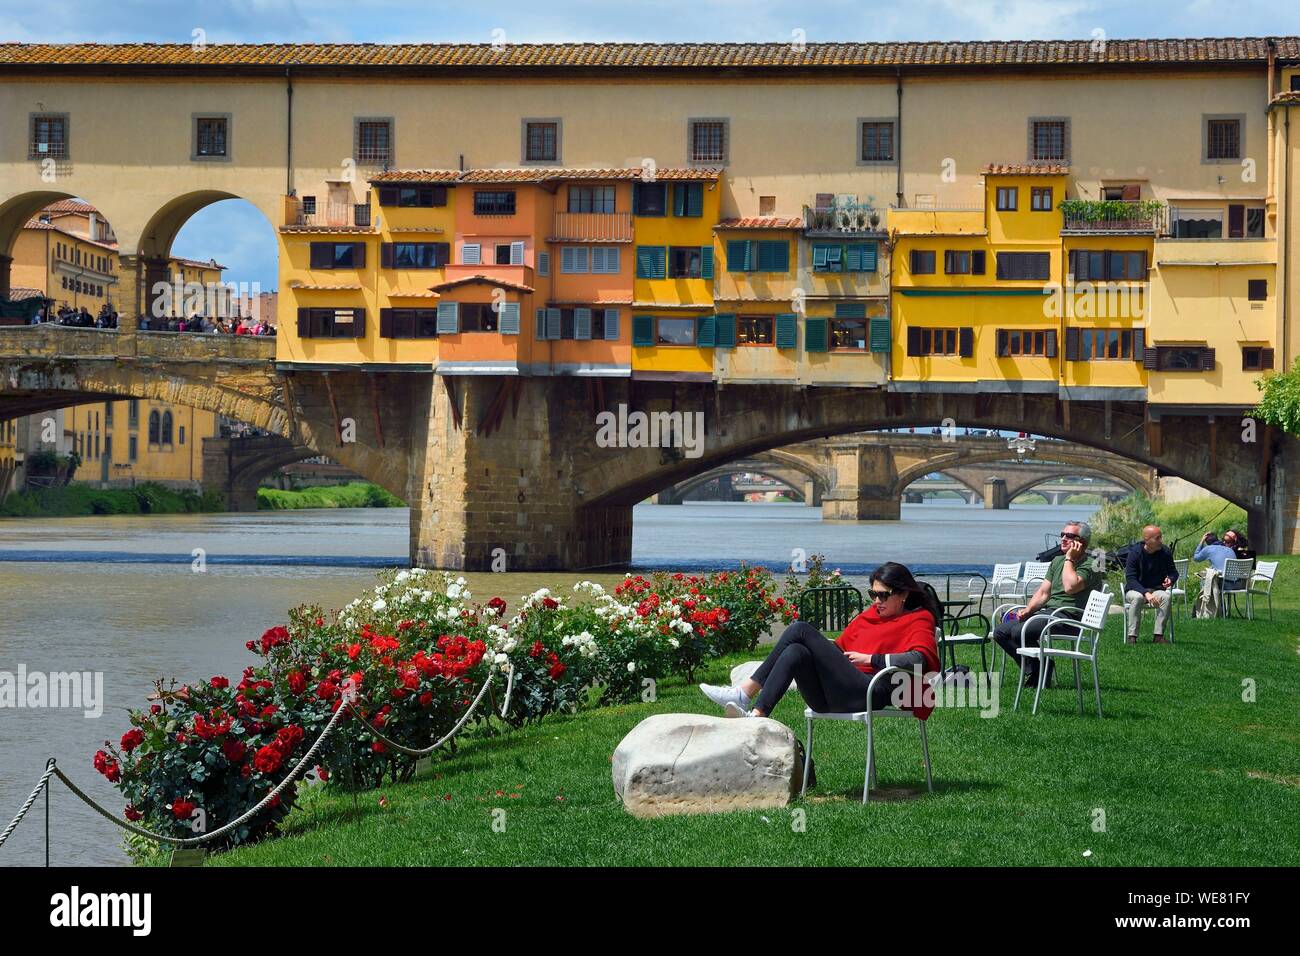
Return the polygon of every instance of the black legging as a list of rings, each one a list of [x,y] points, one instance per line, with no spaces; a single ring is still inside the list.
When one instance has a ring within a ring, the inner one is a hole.
[[[798,690],[809,706],[820,712],[859,712],[864,710],[871,676],[860,671],[835,644],[806,622],[796,621],[786,628],[767,657],[750,677],[763,688],[754,706],[767,716],[771,715],[793,680],[798,680]],[[888,679],[879,682],[875,688],[872,710],[881,709],[890,703],[892,684]]]

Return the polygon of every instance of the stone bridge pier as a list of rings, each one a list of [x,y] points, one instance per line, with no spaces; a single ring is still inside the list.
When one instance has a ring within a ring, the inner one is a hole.
[[[257,511],[258,489],[263,478],[278,467],[318,455],[316,451],[279,435],[262,435],[250,437],[210,437],[203,440],[202,484],[205,490],[215,491],[221,495],[227,511]]]

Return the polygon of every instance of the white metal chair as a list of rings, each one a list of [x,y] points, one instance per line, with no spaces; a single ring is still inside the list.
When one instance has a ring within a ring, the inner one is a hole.
[[[813,722],[817,719],[862,722],[866,728],[866,769],[864,781],[863,804],[869,803],[869,791],[876,779],[876,770],[874,756],[874,732],[873,719],[877,717],[913,717],[919,723],[927,788],[928,792],[933,792],[931,766],[926,728],[926,720],[919,718],[911,711],[892,706],[872,711],[870,706],[875,686],[882,680],[896,672],[907,674],[912,672],[893,665],[873,674],[867,693],[868,710],[857,712],[818,712],[809,707],[805,707],[806,731],[805,756],[801,797],[806,794],[813,751]],[[936,638],[941,662],[944,638],[941,628],[936,628]]]
[[[1222,616],[1230,617],[1231,606],[1235,606],[1235,597],[1230,605],[1229,598],[1241,594],[1245,602],[1247,619],[1251,616],[1250,594],[1254,572],[1254,561],[1250,559],[1228,559],[1225,563],[1222,581],[1220,605]]]
[[[1051,562],[1035,562],[1025,562],[1020,585],[1020,596],[1027,599],[1046,578]]]
[[[1267,562],[1259,561],[1248,582],[1246,598],[1248,617],[1253,616],[1253,597],[1259,595],[1267,598],[1270,621],[1273,617],[1271,598],[1271,589],[1278,566],[1278,561]]]
[[[1007,613],[1014,611],[1024,611],[1028,605],[1018,604],[1005,604],[996,608],[990,621],[989,640],[993,645],[993,653],[995,663],[997,654],[1002,648],[993,638],[993,632],[996,628],[998,622],[1002,620]],[[1049,621],[1058,618],[1072,621],[1077,620],[1081,610],[1076,607],[1069,606],[1048,611],[1040,611],[1026,619],[1026,623],[1040,617],[1046,617]],[[1002,659],[999,668],[1000,680],[1005,680],[1006,653],[1002,650]],[[1103,581],[1103,589],[1108,589],[1108,585]]]
[[[989,587],[992,602],[995,606],[999,600],[1007,600],[1020,597],[1020,563],[1012,564],[995,564],[992,578]]]
[[[1188,594],[1190,559],[1179,559],[1174,561],[1175,568],[1179,579],[1171,589],[1171,604],[1170,613],[1172,630],[1172,619],[1176,604],[1179,600],[1190,613],[1190,606]]]
[[[1102,718],[1102,710],[1097,658],[1102,635],[1113,595],[1100,591],[1092,591],[1080,619],[1057,618],[1050,620],[1039,636],[1039,646],[1031,647],[1022,645],[1017,652],[1021,657],[1039,659],[1038,680],[1032,712],[1035,716],[1049,665],[1056,658],[1073,661],[1079,712],[1082,716],[1084,710],[1080,666],[1082,662],[1091,663],[1098,717]],[[1023,684],[1017,688],[1013,710],[1017,710]],[[1052,642],[1058,642],[1067,646],[1058,647]]]

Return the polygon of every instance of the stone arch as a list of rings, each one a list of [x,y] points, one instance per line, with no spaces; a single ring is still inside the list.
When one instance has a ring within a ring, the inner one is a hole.
[[[824,470],[809,462],[802,456],[783,451],[779,446],[755,455],[742,456],[721,464],[715,464],[695,472],[684,479],[664,486],[660,491],[672,488],[675,497],[680,499],[707,482],[723,475],[750,472],[764,474],[777,480],[796,493],[801,501],[806,495],[805,489],[794,484],[786,473],[793,471],[813,482],[819,494],[830,486],[831,480]]]
[[[1033,477],[1018,485],[1008,485],[1007,493],[1009,498],[1013,499],[1026,493],[1037,490],[1040,486],[1059,478],[1076,476],[1077,472],[1071,471],[1062,471],[1054,475],[1038,476]],[[1100,473],[1133,491],[1140,490],[1133,483],[1120,476],[1099,468],[1087,469],[1096,473]]]
[[[203,478],[205,487],[225,495],[227,510],[256,510],[257,490],[265,476],[279,467],[321,454],[319,451],[277,435],[265,435],[246,438],[205,438],[203,448]]]
[[[748,464],[746,459],[731,465],[725,465],[697,475],[675,486],[676,494],[683,498],[715,479],[729,475],[746,474],[758,474],[771,478],[793,494],[797,499],[802,500],[804,496],[804,489],[796,486],[787,475],[780,474],[777,469],[764,470],[762,466],[756,464]]]

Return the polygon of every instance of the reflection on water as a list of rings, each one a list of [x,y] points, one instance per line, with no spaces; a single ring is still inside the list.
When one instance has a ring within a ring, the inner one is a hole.
[[[105,701],[102,718],[86,720],[79,711],[0,709],[0,827],[27,796],[50,754],[97,799],[111,808],[123,804],[119,793],[91,768],[90,757],[106,738],[116,740],[126,728],[125,708],[141,706],[159,675],[191,680],[239,672],[251,660],[243,643],[284,619],[287,608],[305,602],[337,609],[373,583],[374,567],[405,564],[409,512],[403,509],[355,509],[239,514],[0,520],[0,671],[103,671]],[[818,510],[797,504],[698,503],[679,506],[638,506],[635,511],[633,562],[638,567],[723,567],[743,560],[784,569],[794,548],[826,555],[829,566],[861,571],[888,559],[928,568],[986,567],[1000,557],[1023,560],[1042,549],[1043,531],[1055,531],[1066,517],[1088,517],[1093,507],[1025,506],[998,513],[960,504],[904,505],[902,522],[823,524]],[[57,785],[51,791],[54,864],[121,864],[120,833]],[[580,577],[611,584],[622,575],[557,573],[466,574],[477,597],[499,594],[510,601],[541,586],[567,590]],[[0,852],[0,865],[37,864],[44,860],[43,800]],[[207,562],[205,573],[192,572],[193,551],[202,548]]]

